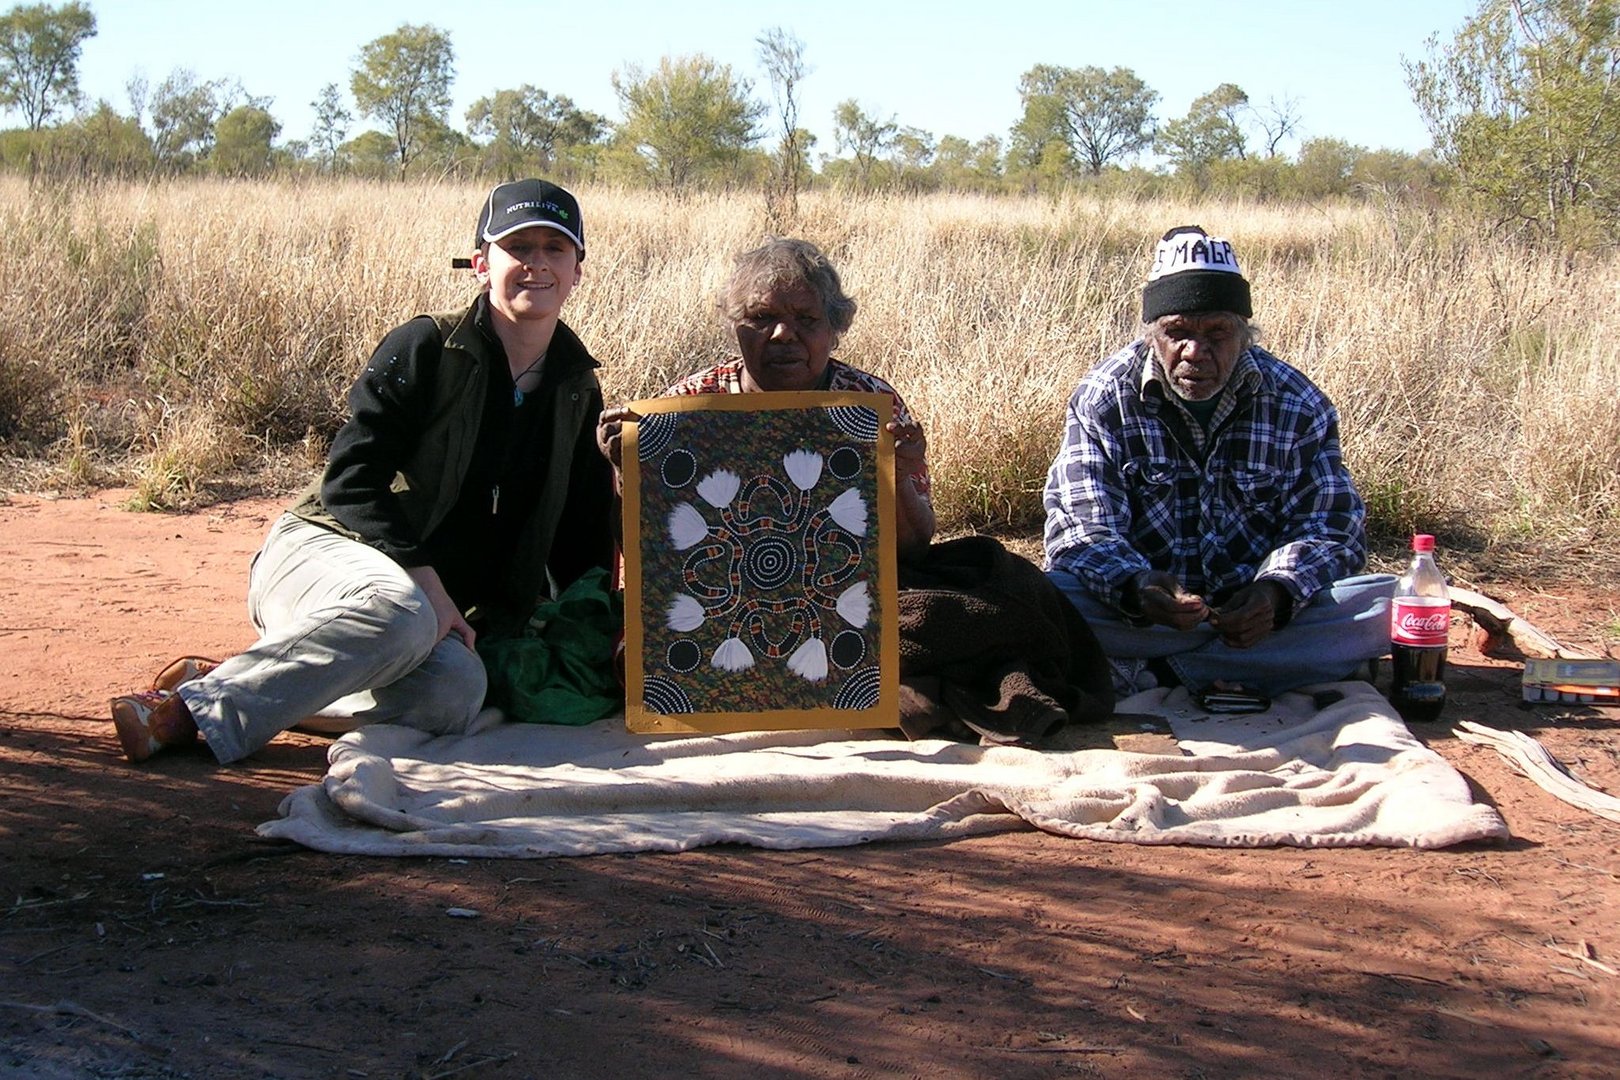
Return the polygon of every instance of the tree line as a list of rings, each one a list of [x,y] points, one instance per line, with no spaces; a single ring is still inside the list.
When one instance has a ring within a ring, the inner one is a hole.
[[[623,119],[616,121],[580,108],[567,96],[527,84],[481,97],[454,127],[450,114],[456,55],[448,32],[409,23],[362,46],[345,86],[329,82],[311,104],[315,120],[307,138],[285,140],[268,98],[256,97],[234,79],[204,80],[182,68],[153,86],[132,77],[127,114],[79,95],[77,72],[81,44],[96,32],[94,13],[80,0],[60,5],[16,5],[0,19],[0,103],[22,116],[25,127],[0,132],[0,166],[114,175],[200,172],[239,177],[311,172],[365,176],[543,174],[574,182],[599,180],[676,189],[699,187],[763,188],[775,207],[790,206],[805,186],[831,184],[863,190],[1054,191],[1080,182],[1156,195],[1173,189],[1267,198],[1316,198],[1370,191],[1467,198],[1496,216],[1500,226],[1548,235],[1592,233],[1620,217],[1620,20],[1616,0],[1485,0],[1450,42],[1431,38],[1428,59],[1407,63],[1408,85],[1435,138],[1432,154],[1371,149],[1328,137],[1299,140],[1302,118],[1293,98],[1253,101],[1239,85],[1224,81],[1196,99],[1183,117],[1157,117],[1160,95],[1128,67],[1034,65],[1019,80],[1022,114],[1005,137],[938,136],[846,99],[833,111],[834,146],[821,153],[799,114],[801,84],[814,73],[801,40],[779,27],[755,39],[768,101],[745,75],[703,54],[661,58],[655,66],[626,65],[611,76]]]

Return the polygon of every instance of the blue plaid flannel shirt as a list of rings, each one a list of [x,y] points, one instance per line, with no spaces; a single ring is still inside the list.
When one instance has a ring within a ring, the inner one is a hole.
[[[1070,571],[1097,597],[1119,609],[1123,587],[1138,573],[1150,569],[1170,572],[1190,591],[1217,605],[1259,577],[1279,581],[1294,598],[1296,609],[1335,580],[1360,572],[1365,564],[1365,509],[1341,460],[1337,412],[1329,399],[1307,377],[1257,346],[1241,354],[1206,435],[1168,389],[1147,345],[1140,339],[1098,364],[1081,382],[1069,402],[1064,440],[1047,479],[1045,542],[1048,568]]]

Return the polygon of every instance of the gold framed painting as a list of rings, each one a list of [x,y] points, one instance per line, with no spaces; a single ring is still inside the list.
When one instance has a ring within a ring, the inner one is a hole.
[[[634,402],[639,421],[624,425],[623,452],[627,727],[641,733],[897,727],[898,723],[898,621],[896,587],[893,435],[885,427],[894,406],[882,393],[768,392],[699,395]]]

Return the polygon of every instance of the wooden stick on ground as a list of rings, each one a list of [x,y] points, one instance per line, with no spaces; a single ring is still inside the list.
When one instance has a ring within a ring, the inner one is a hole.
[[[1589,787],[1572,777],[1564,766],[1536,740],[1522,732],[1500,730],[1463,719],[1452,731],[1463,742],[1489,746],[1517,767],[1536,784],[1559,799],[1612,821],[1620,822],[1620,799]]]
[[[1528,657],[1540,659],[1598,659],[1595,654],[1567,647],[1517,615],[1504,605],[1479,593],[1453,586],[1449,590],[1452,607],[1468,613],[1483,632],[1483,640],[1478,643],[1481,654],[1502,657]]]

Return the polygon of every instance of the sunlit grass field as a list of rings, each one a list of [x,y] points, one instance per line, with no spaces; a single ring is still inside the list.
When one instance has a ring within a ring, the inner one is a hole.
[[[1271,206],[1240,203],[944,196],[872,197],[820,191],[803,197],[794,231],[828,250],[861,308],[837,355],[892,381],[925,425],[942,528],[1030,533],[1039,526],[1041,483],[1061,433],[1063,404],[1084,370],[1137,333],[1140,285],[1155,239],[1171,224],[1197,223],[1232,240],[1252,284],[1263,343],[1316,380],[1340,407],[1345,454],[1382,536],[1427,527],[1483,547],[1613,550],[1620,517],[1620,262],[1530,255],[1457,216],[1385,203]],[[468,254],[481,186],[197,181],[39,187],[0,179],[0,243],[6,316],[0,323],[0,482],[11,489],[132,486],[139,507],[183,507],[234,492],[292,487],[313,474],[342,415],[344,391],[380,335],[413,314],[463,305],[475,288],[469,271],[450,269],[451,257]],[[585,278],[565,315],[601,361],[609,401],[645,396],[729,351],[712,302],[734,254],[768,235],[763,198],[749,193],[684,196],[594,188],[579,190],[588,232]]]

